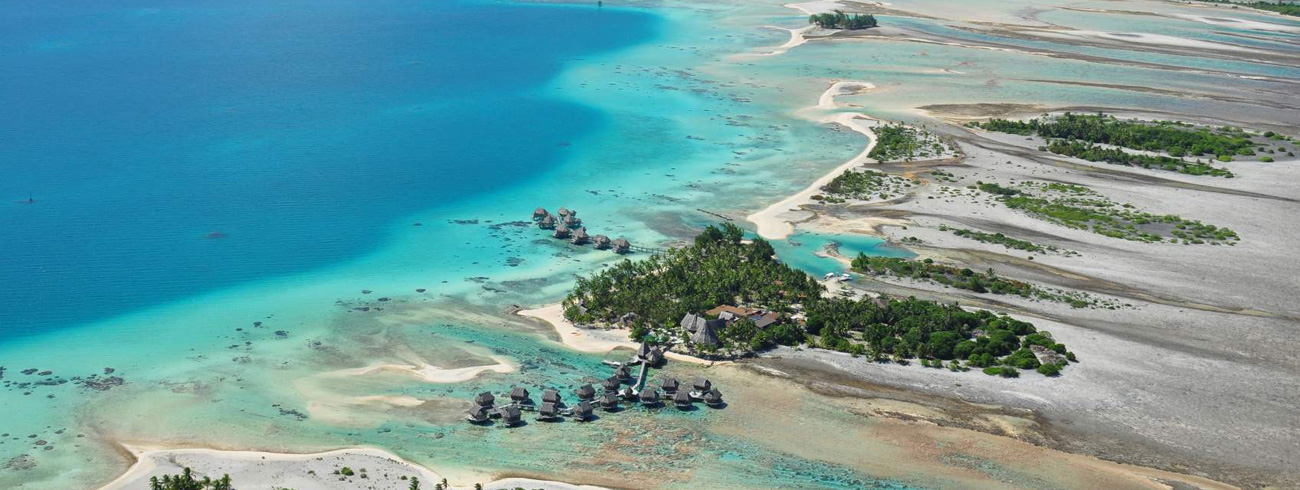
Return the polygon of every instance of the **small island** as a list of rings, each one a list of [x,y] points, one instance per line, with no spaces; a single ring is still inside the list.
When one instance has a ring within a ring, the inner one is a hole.
[[[872,14],[855,14],[849,15],[836,9],[833,13],[825,13],[810,15],[809,19],[809,23],[821,28],[828,29],[858,30],[871,28],[879,26],[876,19]]]
[[[578,280],[563,304],[565,318],[579,325],[609,328],[629,328],[633,339],[665,345],[679,345],[701,357],[730,358],[746,356],[781,345],[823,348],[881,361],[907,362],[918,358],[923,366],[963,371],[975,366],[994,376],[1017,377],[1020,370],[1036,370],[1047,376],[1057,376],[1075,355],[1030,323],[985,310],[966,310],[956,305],[912,298],[881,297],[858,299],[826,294],[826,288],[812,277],[775,259],[772,246],[761,238],[745,241],[743,230],[727,222],[720,227],[709,226],[690,244],[637,262],[627,260]]]

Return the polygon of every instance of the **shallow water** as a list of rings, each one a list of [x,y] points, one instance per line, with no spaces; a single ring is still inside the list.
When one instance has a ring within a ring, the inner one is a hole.
[[[879,91],[840,99],[873,116],[926,123],[914,107],[934,103],[1007,102],[1165,109],[1293,123],[1294,112],[1136,91],[1031,82],[1043,78],[1235,93],[1278,93],[1276,84],[1221,75],[1091,63],[1026,54],[892,41],[807,44],[779,57],[733,58],[785,42],[786,36],[759,25],[800,26],[804,16],[775,4],[710,3],[639,9],[395,0],[378,5],[339,0],[321,4],[248,2],[165,8],[125,0],[78,9],[38,2],[11,2],[0,8],[0,58],[20,76],[0,78],[0,157],[8,203],[1,206],[0,365],[4,365],[0,462],[31,454],[33,470],[0,470],[4,488],[93,487],[123,469],[110,440],[297,451],[361,444],[380,446],[439,470],[629,478],[655,472],[672,488],[918,488],[944,485],[865,474],[866,464],[837,464],[770,443],[744,418],[761,409],[811,422],[813,430],[862,421],[805,394],[790,408],[761,407],[763,386],[723,386],[737,407],[719,411],[629,410],[586,425],[532,423],[518,430],[466,426],[458,417],[473,393],[519,386],[565,388],[609,374],[601,358],[559,348],[545,327],[502,315],[509,305],[541,305],[562,298],[574,274],[593,270],[620,257],[554,240],[525,222],[534,206],[577,208],[590,231],[659,248],[686,239],[703,224],[742,217],[798,189],[859,152],[866,142],[856,133],[807,121],[802,113],[834,79],[875,82]],[[908,255],[871,237],[800,234],[773,244],[782,260],[815,274],[841,271],[839,263],[814,253],[835,242],[841,254]],[[427,363],[450,368],[492,363],[490,355],[511,359],[519,371],[438,386],[395,374],[349,379],[329,373],[381,363]],[[1295,77],[1294,68],[1097,48],[1054,46],[1059,50],[1233,72]],[[106,367],[126,383],[103,392],[79,388],[72,377],[106,376]],[[983,40],[935,21],[897,19],[919,30]],[[1116,30],[1105,15],[1079,16],[1095,30]],[[1185,22],[1189,37],[1215,38],[1209,25]],[[683,378],[700,374],[701,368],[672,364],[669,373]],[[389,404],[399,395],[424,401],[417,408]],[[989,15],[1016,19],[1015,4]],[[23,375],[26,368],[54,371],[50,376]],[[999,40],[1041,47],[1051,42]]]

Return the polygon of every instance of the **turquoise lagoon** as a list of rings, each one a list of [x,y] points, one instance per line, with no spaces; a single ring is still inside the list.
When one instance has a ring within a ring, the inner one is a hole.
[[[925,481],[899,482],[792,452],[763,438],[739,414],[759,410],[851,428],[863,418],[812,400],[777,409],[612,414],[593,424],[499,430],[466,426],[458,420],[465,399],[483,389],[571,387],[604,372],[599,357],[559,348],[546,327],[504,314],[511,305],[536,306],[560,299],[574,276],[617,260],[612,254],[560,244],[525,222],[535,206],[576,208],[591,231],[660,247],[685,239],[717,213],[739,221],[857,154],[865,143],[858,133],[811,123],[799,114],[835,79],[875,82],[882,90],[841,99],[876,117],[923,122],[915,106],[938,103],[1021,102],[1178,110],[1196,114],[1243,114],[1241,105],[1137,91],[1040,83],[1036,79],[1082,80],[1232,94],[1287,93],[1271,82],[1211,73],[1170,75],[1161,69],[908,42],[810,43],[780,57],[734,57],[785,42],[785,35],[759,25],[801,26],[805,16],[774,3],[670,3],[648,9],[458,1],[231,2],[169,5],[123,0],[76,6],[21,0],[0,5],[0,160],[0,246],[0,364],[3,374],[0,462],[21,461],[31,469],[0,469],[0,488],[91,488],[125,469],[111,442],[303,451],[362,444],[383,447],[439,471],[540,476],[662,474],[669,488],[888,488],[944,486]],[[446,369],[487,363],[508,358],[519,370],[438,386],[399,376],[347,377],[336,371],[382,363],[429,363]],[[838,271],[839,264],[812,253],[835,241],[844,253],[907,254],[869,238],[801,233],[775,245],[782,259],[815,273]],[[1230,61],[1184,60],[1187,67],[1287,75],[1294,69]],[[83,388],[73,378],[104,377],[107,367],[126,382],[104,392]],[[1260,122],[1293,122],[1291,110],[1250,107]],[[1177,57],[1111,49],[1109,56],[1173,62]],[[728,390],[739,407],[762,390]],[[986,12],[995,20],[1015,19],[1015,6]],[[686,377],[701,369],[673,364],[669,374]],[[425,401],[415,408],[387,402],[402,396]],[[936,22],[918,27],[937,33],[948,28]]]

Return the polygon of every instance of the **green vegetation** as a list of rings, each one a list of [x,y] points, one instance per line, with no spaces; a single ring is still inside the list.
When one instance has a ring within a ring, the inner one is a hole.
[[[939,231],[950,231],[957,236],[970,239],[984,243],[1000,244],[1009,249],[1020,250],[1033,253],[1061,253],[1065,255],[1077,255],[1077,252],[1060,249],[1052,245],[1041,245],[1025,240],[1009,237],[1001,233],[989,233],[973,230],[951,228],[945,225],[940,225]]]
[[[841,29],[856,30],[877,27],[878,23],[875,17],[869,14],[864,15],[860,14],[848,15],[841,11],[836,10],[832,13],[826,13],[810,15],[808,22],[822,28],[831,29]]]
[[[920,159],[938,158],[954,150],[930,132],[913,128],[899,123],[890,123],[878,127],[873,130],[877,138],[877,143],[867,156],[881,162],[900,161],[909,161]]]
[[[1232,230],[1185,219],[1175,215],[1158,215],[1134,210],[1132,205],[1116,203],[1083,186],[1055,183],[1022,183],[1021,187],[1034,189],[1041,194],[1032,194],[1021,189],[1007,187],[994,183],[979,182],[975,188],[996,195],[998,200],[1008,208],[1023,211],[1032,216],[1071,228],[1086,230],[1109,237],[1153,243],[1167,241],[1188,244],[1233,244],[1240,239]]]
[[[1236,6],[1243,6],[1260,10],[1270,11],[1290,16],[1300,16],[1300,4],[1289,3],[1279,0],[1275,2],[1262,1],[1244,2],[1229,0],[1200,0],[1206,2],[1231,5]]]
[[[1048,145],[1039,148],[1056,154],[1073,157],[1093,162],[1099,162],[1178,172],[1190,175],[1205,175],[1231,178],[1235,175],[1229,170],[1211,165],[1200,160],[1192,161],[1160,155],[1155,156],[1135,154],[1116,148],[1106,148],[1076,140],[1051,140]]]
[[[979,293],[1008,294],[1034,299],[1066,303],[1075,308],[1096,307],[1117,308],[1118,304],[1112,301],[1107,301],[1082,292],[1050,289],[1000,276],[991,269],[978,273],[968,268],[961,268],[937,263],[928,258],[921,261],[886,257],[872,257],[861,254],[852,261],[852,269],[864,274],[884,275],[938,283],[947,286]]]
[[[196,480],[190,468],[186,467],[180,475],[164,474],[162,478],[150,477],[150,490],[233,490],[232,484],[229,475],[224,475],[221,479],[213,480],[207,476],[200,480]]]
[[[883,360],[890,357],[901,363],[916,357],[937,368],[946,359],[953,371],[963,370],[960,360],[979,367],[999,365],[1005,357],[1017,351],[1031,334],[1039,333],[1032,324],[986,311],[970,311],[928,300],[884,298],[860,300],[843,297],[823,297],[824,289],[815,279],[774,259],[771,245],[759,238],[744,244],[741,229],[729,223],[717,228],[710,226],[690,244],[638,262],[627,260],[578,281],[563,303],[565,317],[576,323],[615,325],[628,321],[634,339],[664,341],[679,339],[702,354],[742,355],[780,345],[805,344]],[[690,345],[690,336],[680,326],[681,317],[721,305],[747,306],[779,313],[785,321],[762,329],[745,320],[735,321],[718,331],[719,346]],[[807,317],[803,324],[795,319],[800,311]]]
[[[824,196],[820,195],[813,196],[814,200],[836,203],[842,202],[846,199],[868,200],[879,199],[888,199],[902,195],[909,189],[917,185],[916,181],[872,170],[857,171],[851,170],[841,174],[821,189],[829,195]]]

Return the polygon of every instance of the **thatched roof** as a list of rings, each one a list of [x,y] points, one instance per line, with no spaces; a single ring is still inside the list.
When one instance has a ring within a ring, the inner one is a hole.
[[[529,393],[527,389],[522,387],[513,387],[511,391],[510,396],[513,401],[519,402],[524,401],[529,399]]]
[[[550,229],[555,227],[557,222],[552,216],[548,215],[539,220],[539,227],[545,229]]]
[[[542,207],[538,206],[534,211],[532,217],[535,220],[539,220],[545,217],[550,215],[550,213]]]
[[[553,389],[547,389],[543,391],[542,398],[543,403],[555,403],[557,404],[561,402],[561,398],[559,392]]]
[[[711,389],[712,385],[710,381],[706,378],[701,377],[694,380],[693,385],[694,389],[701,392],[705,392]]]
[[[576,226],[581,224],[581,220],[577,218],[572,214],[564,217],[562,222],[570,226]]]
[[[610,392],[616,391],[620,388],[622,384],[620,379],[616,377],[611,377],[606,379],[603,383],[603,387],[605,391]]]
[[[557,213],[561,217],[569,215],[572,212],[565,207],[560,207]]]
[[[586,227],[579,227],[574,233],[572,240],[574,244],[584,244],[588,241],[589,237],[585,228]]]
[[[694,333],[705,324],[706,320],[701,314],[689,313],[684,316],[680,322],[680,326],[686,330],[687,332]]]
[[[596,390],[589,384],[585,384],[578,388],[575,393],[579,399],[584,400],[588,400],[594,398],[596,395]]]
[[[687,406],[692,405],[693,401],[690,396],[686,391],[677,391],[673,398],[674,403],[679,406]]]
[[[639,395],[640,399],[643,404],[652,404],[657,402],[660,398],[659,393],[656,389],[648,388],[642,390]]]
[[[619,399],[618,395],[612,392],[608,392],[600,397],[599,401],[602,406],[607,407],[615,407],[619,405]]]
[[[631,386],[627,386],[622,389],[619,394],[624,398],[630,401],[634,401],[638,399],[638,395]]]
[[[776,313],[767,312],[753,320],[756,327],[760,329],[780,323],[780,318]]]
[[[507,424],[514,424],[520,422],[522,413],[519,408],[512,406],[508,406],[500,410],[503,421]]]
[[[563,223],[559,223],[556,227],[552,235],[556,238],[565,238],[569,237],[570,233],[570,229]]]
[[[630,250],[631,245],[629,241],[623,238],[618,238],[613,241],[612,246],[614,250],[619,253],[624,253]]]
[[[574,416],[580,419],[584,419],[590,417],[593,411],[593,407],[591,403],[587,401],[581,401],[574,407],[572,412]]]
[[[645,362],[653,366],[656,366],[662,363],[665,359],[663,350],[658,347],[653,347],[650,351],[645,357]]]
[[[620,365],[616,370],[615,377],[621,380],[630,378],[631,374],[629,368],[625,365]]]
[[[544,416],[549,416],[551,417],[559,415],[559,411],[558,404],[554,403],[543,403],[538,410],[539,415]]]
[[[719,342],[716,332],[716,330],[722,326],[725,326],[725,322],[718,320],[708,320],[703,322],[703,325],[699,326],[691,336],[692,343],[699,346],[716,346]]]
[[[472,420],[477,421],[485,421],[489,419],[489,413],[486,407],[476,405],[470,409],[466,412],[468,417]]]
[[[679,386],[678,380],[674,378],[667,378],[662,380],[660,384],[662,389],[668,392],[676,392]]]
[[[489,392],[482,392],[475,397],[475,403],[481,406],[490,406],[494,404],[495,398],[493,394]]]
[[[596,249],[605,249],[610,247],[611,241],[608,236],[604,235],[595,235],[592,239],[593,244]]]
[[[649,343],[643,342],[639,346],[636,355],[639,357],[644,357],[648,355],[652,348]]]
[[[708,391],[703,397],[704,403],[711,405],[717,405],[723,402],[722,394],[715,388]]]

